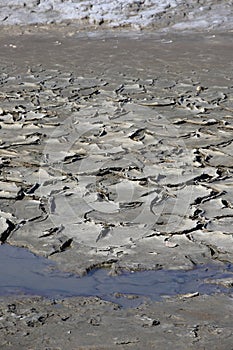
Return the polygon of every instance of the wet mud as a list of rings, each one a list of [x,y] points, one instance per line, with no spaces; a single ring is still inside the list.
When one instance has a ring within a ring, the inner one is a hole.
[[[232,298],[221,296],[196,296],[170,299],[161,303],[157,302],[151,303],[146,302],[137,308],[121,309],[115,304],[96,298],[83,298],[65,299],[61,301],[51,301],[39,298],[23,299],[17,300],[9,298],[3,303],[1,302],[0,311],[1,315],[0,326],[1,337],[0,342],[2,349],[63,349],[67,347],[74,349],[110,349],[166,349],[170,347],[174,349],[231,349],[233,340],[232,329]]]
[[[74,274],[61,272],[57,269],[56,264],[50,262],[48,259],[36,256],[25,249],[3,245],[0,248],[0,259],[1,265],[5,267],[1,274],[1,283],[0,296],[14,296],[18,298],[24,296],[42,296],[51,299],[61,299],[69,297],[86,296],[98,297],[115,303],[122,307],[128,308],[139,306],[144,300],[160,301],[164,298],[179,295],[197,295],[202,294],[209,295],[223,293],[231,295],[233,290],[233,266],[229,264],[217,264],[198,266],[189,270],[147,270],[135,272],[123,270],[116,273],[115,269],[97,269],[90,272],[85,277],[81,277]]]

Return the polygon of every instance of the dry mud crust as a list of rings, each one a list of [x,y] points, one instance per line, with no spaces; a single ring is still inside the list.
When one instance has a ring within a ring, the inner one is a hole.
[[[50,301],[39,298],[23,299],[16,300],[9,298],[0,300],[0,348],[13,350],[24,349],[90,349],[157,349],[161,350],[170,348],[179,350],[194,349],[218,350],[225,349],[231,349],[233,340],[232,319],[233,304],[231,298],[224,296],[193,296],[187,295],[155,303],[144,304],[135,309],[119,309],[116,304],[105,302],[97,298],[73,298],[60,301]]]
[[[128,269],[191,268],[198,263],[209,263],[214,259],[233,262],[232,237],[233,204],[232,199],[232,104],[233,98],[232,77],[232,36],[224,33],[220,34],[212,33],[161,36],[153,33],[105,32],[80,32],[72,27],[51,26],[42,28],[17,28],[14,35],[1,32],[0,53],[1,65],[0,122],[1,132],[0,151],[1,155],[0,172],[1,223],[0,240],[14,245],[28,247],[31,251],[57,261],[63,269],[82,273],[98,266],[108,266],[113,263]]]
[[[187,1],[181,0],[148,0],[144,1],[122,0],[115,1],[107,0],[68,1],[58,0],[41,0],[37,1],[27,0],[23,1],[15,0],[8,1],[0,0],[0,24],[5,25],[13,25],[18,24],[22,25],[33,24],[65,23],[69,24],[72,23],[78,26],[86,25],[100,27],[129,27],[138,29],[152,27],[161,30],[193,30],[207,30],[214,29],[221,30],[233,28],[232,14],[233,10],[233,6],[232,1],[217,0],[202,0],[198,1],[194,0]]]

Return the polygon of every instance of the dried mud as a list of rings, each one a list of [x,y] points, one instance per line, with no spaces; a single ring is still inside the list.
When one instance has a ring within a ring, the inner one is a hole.
[[[232,18],[233,10],[233,4],[232,0],[224,1],[226,0],[189,0],[188,2],[184,0],[120,0],[116,1],[108,0],[77,0],[73,1],[55,0],[24,0],[24,2],[17,0],[11,0],[6,3],[4,0],[0,0],[0,25],[17,25],[63,23],[69,25],[71,24],[93,26],[97,28],[108,27],[112,28],[129,27],[133,29],[144,29],[149,27],[158,30],[173,31],[194,30],[207,30],[212,29],[221,30],[233,28],[233,22]]]
[[[232,35],[225,33],[204,33],[159,35],[154,33],[104,32],[79,32],[73,27],[18,28],[12,36],[3,31],[0,36],[1,87],[0,96],[0,197],[1,201],[0,242],[24,247],[57,263],[60,269],[83,275],[97,267],[110,267],[116,273],[121,269],[135,270],[148,269],[190,269],[197,265],[216,261],[221,264],[233,262],[232,233],[233,208],[232,197],[232,113],[233,109],[232,62]],[[232,330],[229,323],[232,300],[229,296],[209,297],[199,296],[186,301],[157,303],[128,311],[114,310],[113,304],[90,298],[91,306],[79,307],[80,299],[58,302],[57,307],[43,299],[17,301],[15,310],[6,311],[7,301],[2,301],[2,347],[17,348],[16,339],[22,342],[22,348],[63,348],[68,344],[73,348],[97,349],[128,348],[167,348],[170,340],[173,347],[179,349],[195,348],[216,349],[228,348],[232,342]],[[16,311],[25,304],[33,303],[29,311]],[[28,324],[21,320],[36,316],[37,321]],[[194,318],[198,308],[202,314],[199,324]],[[91,322],[91,316],[93,305],[98,306]],[[61,328],[68,339],[61,339]],[[67,315],[63,317],[56,308],[61,309]],[[165,308],[174,310],[164,316]],[[152,322],[165,316],[166,321]],[[110,311],[102,311],[106,304]]]
[[[231,197],[232,181],[232,70],[231,55],[232,39],[230,35],[175,36],[139,35],[102,33],[93,38],[85,34],[64,32],[59,34],[42,32],[1,38],[1,63],[2,67],[0,124],[1,128],[1,241],[29,248],[34,252],[58,262],[65,269],[82,273],[98,265],[116,263],[124,267],[139,268],[175,267],[188,268],[196,264],[216,260],[232,262],[232,228],[233,206]]]

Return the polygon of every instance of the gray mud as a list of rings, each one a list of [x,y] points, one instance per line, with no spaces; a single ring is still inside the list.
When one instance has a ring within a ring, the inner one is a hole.
[[[54,263],[63,272],[94,276],[97,268],[108,267],[116,275],[125,270],[132,271],[151,270],[172,283],[169,276],[179,271],[182,277],[186,270],[199,271],[199,266],[217,266],[205,284],[223,294],[206,296],[207,290],[187,289],[184,294],[161,302],[148,302],[128,310],[121,310],[117,304],[94,297],[78,297],[55,301],[39,298],[1,297],[0,316],[0,346],[4,349],[130,349],[231,349],[233,341],[232,322],[232,280],[222,266],[233,263],[232,232],[232,133],[233,91],[232,34],[218,31],[188,34],[163,34],[114,31],[86,32],[71,26],[39,27],[14,27],[11,33],[5,27],[0,34],[1,89],[0,94],[0,241],[28,249]],[[118,294],[122,300],[126,294],[124,290]]]
[[[232,326],[232,316],[233,308],[232,299],[227,296],[206,296],[182,297],[167,300],[163,302],[146,303],[136,308],[128,309],[121,309],[115,304],[96,298],[73,298],[60,301],[52,301],[36,298],[15,300],[11,298],[6,299],[2,302],[0,308],[1,317],[0,324],[0,348],[13,350],[24,349],[83,349],[87,350],[118,349],[122,350],[129,349],[166,349],[171,348],[176,350],[199,349],[231,349],[233,341]]]
[[[232,107],[233,91],[231,79],[232,71],[232,36],[225,34],[218,35],[160,36],[155,34],[141,35],[102,33],[93,36],[77,32],[61,31],[47,33],[43,32],[2,37],[0,54],[2,67],[0,125],[1,129],[1,181],[0,185],[1,209],[1,224],[0,241],[27,248],[33,252],[57,262],[63,270],[84,274],[94,268],[116,264],[121,268],[138,269],[178,268],[187,269],[199,264],[210,263],[214,260],[225,262],[233,262],[232,237],[233,206],[232,201]]]

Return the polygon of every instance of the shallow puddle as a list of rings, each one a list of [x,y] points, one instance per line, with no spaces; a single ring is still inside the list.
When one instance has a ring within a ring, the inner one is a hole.
[[[213,280],[225,278],[233,278],[233,266],[229,264],[223,266],[218,264],[199,266],[194,269],[185,271],[181,270],[165,270],[134,272],[127,272],[115,277],[108,276],[108,270],[104,269],[98,269],[83,277],[57,271],[55,264],[44,258],[36,256],[27,250],[22,248],[15,247],[5,244],[0,247],[0,262],[1,266],[0,283],[0,295],[4,296],[13,295],[39,295],[51,298],[60,298],[74,296],[97,296],[107,300],[116,302],[123,306],[134,306],[141,302],[144,298],[149,298],[153,300],[159,300],[163,297],[181,294],[198,292],[202,294],[210,294],[222,292],[227,293],[233,293],[233,288],[226,288],[219,284],[213,283],[208,283],[207,280]]]

